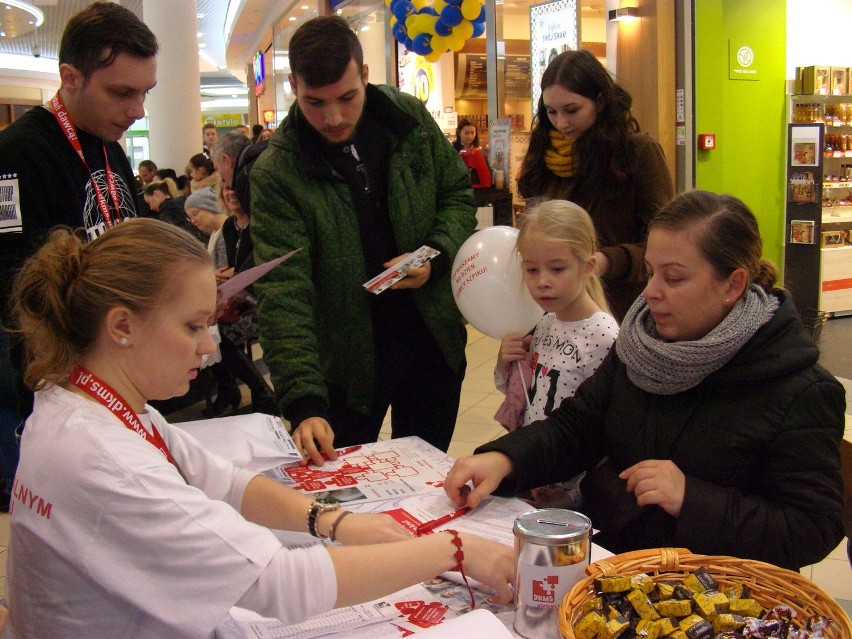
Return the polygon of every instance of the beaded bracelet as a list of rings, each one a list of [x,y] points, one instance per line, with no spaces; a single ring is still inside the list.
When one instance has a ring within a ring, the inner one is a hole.
[[[464,571],[463,566],[464,554],[462,548],[462,541],[457,531],[452,529],[446,529],[442,532],[448,532],[452,537],[451,543],[458,548],[454,555],[458,565],[452,570],[460,572],[470,597],[471,603],[471,610],[475,608],[475,599],[470,585]]]
[[[352,514],[352,511],[344,510],[335,520],[332,524],[329,533],[328,538],[333,542],[337,542],[336,535],[337,528],[341,520],[345,518],[347,515]]]
[[[334,511],[340,509],[340,504],[336,502],[332,502],[317,500],[311,503],[307,517],[307,528],[309,533],[313,536],[322,539],[328,538],[319,533],[316,526],[318,517],[321,513]]]

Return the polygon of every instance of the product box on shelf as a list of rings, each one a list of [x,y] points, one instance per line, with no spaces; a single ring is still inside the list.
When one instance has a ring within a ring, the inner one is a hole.
[[[839,230],[832,231],[823,231],[821,234],[821,248],[829,248],[842,247],[845,243],[844,232]]]
[[[801,90],[801,94],[812,94],[825,95],[829,94],[830,78],[831,67],[825,66],[808,66],[801,68],[801,79],[802,83]]]
[[[848,67],[831,67],[830,75],[831,81],[831,89],[830,91],[832,95],[846,95],[848,92]]]

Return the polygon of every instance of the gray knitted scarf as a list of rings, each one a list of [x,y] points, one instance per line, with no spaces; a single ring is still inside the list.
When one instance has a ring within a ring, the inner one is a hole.
[[[658,335],[646,301],[641,294],[624,317],[616,343],[617,354],[624,363],[630,380],[642,390],[659,395],[672,395],[689,389],[697,385],[708,375],[724,366],[757,331],[764,324],[769,321],[779,306],[778,298],[767,294],[760,286],[751,285],[746,294],[741,297],[721,323],[699,340],[670,342]]]

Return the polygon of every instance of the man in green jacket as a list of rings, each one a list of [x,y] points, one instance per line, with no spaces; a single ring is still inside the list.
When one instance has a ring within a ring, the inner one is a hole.
[[[388,407],[392,408],[393,437],[416,435],[446,451],[454,430],[465,365],[466,331],[452,296],[450,267],[458,249],[475,228],[475,207],[469,176],[460,159],[422,103],[389,87],[368,84],[368,70],[358,38],[341,17],[317,17],[301,26],[289,41],[290,83],[297,100],[251,171],[252,231],[258,264],[298,248],[301,252],[257,283],[262,350],[283,416],[291,422],[295,444],[316,463],[322,463],[322,454],[335,459],[334,448],[376,441]],[[424,244],[441,252],[435,259],[409,271],[405,278],[376,296],[361,285]]]

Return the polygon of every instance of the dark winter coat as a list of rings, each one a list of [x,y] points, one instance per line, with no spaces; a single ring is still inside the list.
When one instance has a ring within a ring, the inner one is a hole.
[[[760,560],[795,570],[823,559],[842,539],[839,443],[844,430],[844,388],[817,363],[819,349],[803,330],[790,298],[778,291],[782,304],[771,320],[758,331],[727,364],[693,388],[671,396],[653,395],[632,384],[614,348],[596,372],[545,421],[539,422],[478,448],[476,452],[501,451],[513,460],[515,471],[501,486],[502,494],[565,480],[584,470],[590,471],[582,484],[585,511],[601,532],[596,541],[614,552],[668,546],[689,548],[693,553],[729,555]],[[657,506],[638,507],[617,473],[646,459],[671,459],[686,476],[685,496],[679,518],[672,517]],[[595,468],[606,457],[609,461]]]

